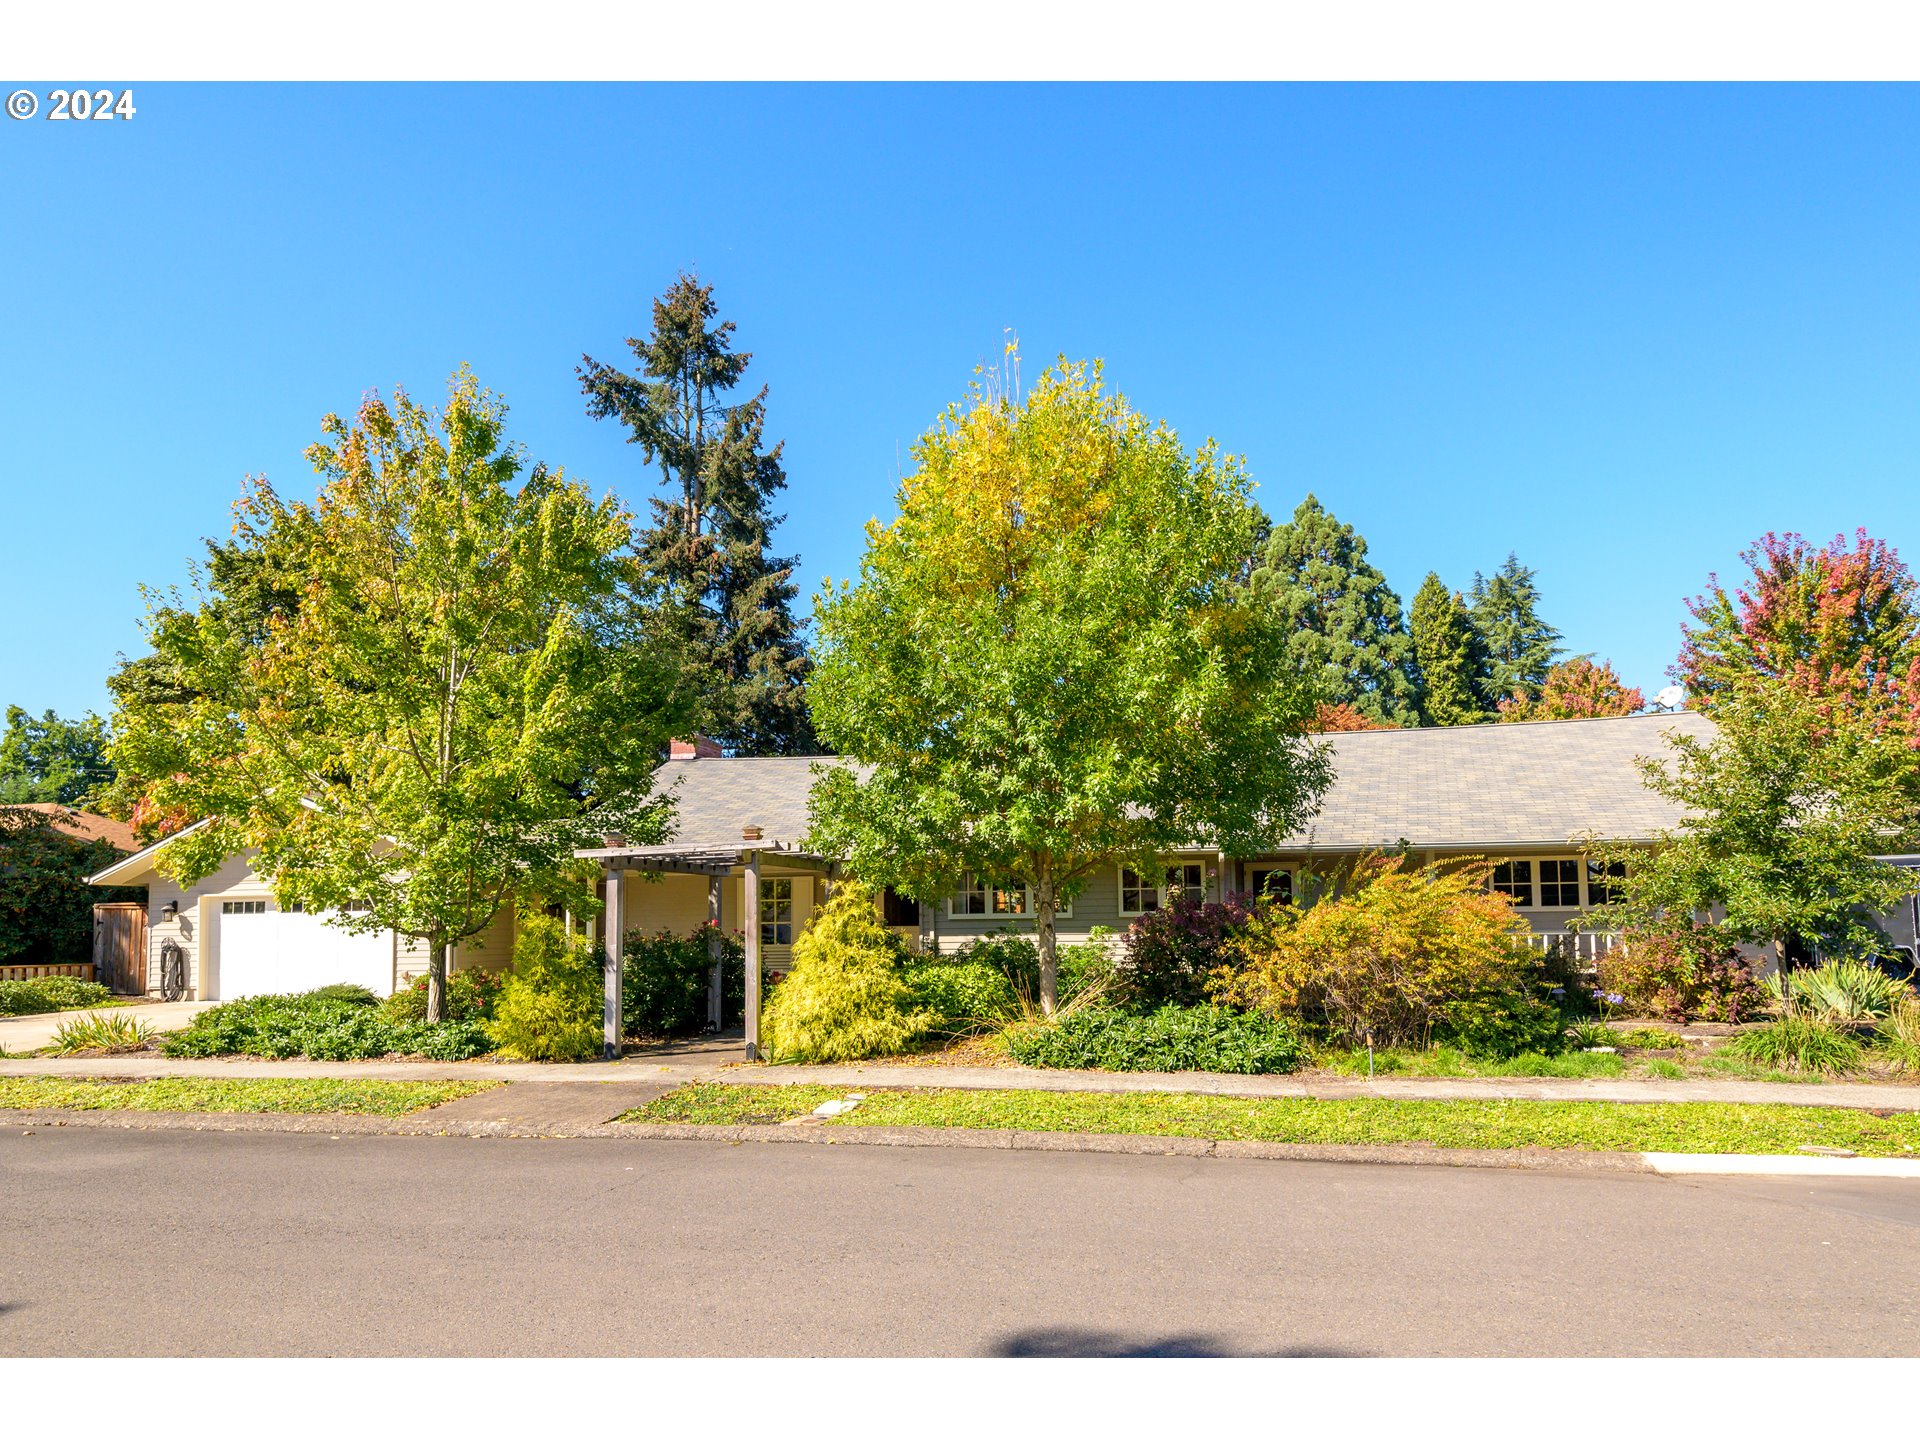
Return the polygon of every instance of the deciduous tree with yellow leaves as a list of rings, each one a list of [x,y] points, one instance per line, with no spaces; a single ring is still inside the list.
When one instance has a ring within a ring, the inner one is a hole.
[[[1062,361],[1023,396],[1001,375],[987,375],[919,441],[891,524],[870,523],[857,583],[826,584],[815,603],[818,643],[811,695],[816,729],[827,746],[863,764],[823,774],[813,794],[813,839],[870,880],[934,902],[970,875],[1030,891],[1045,1008],[1056,999],[1055,914],[1097,871],[1121,862],[1146,872],[1180,846],[1247,854],[1271,845],[1312,811],[1330,776],[1324,747],[1309,739],[1315,694],[1287,665],[1284,626],[1243,584],[1264,527],[1244,468],[1210,442],[1189,454],[1170,427],[1149,421],[1103,384],[1099,366]]]

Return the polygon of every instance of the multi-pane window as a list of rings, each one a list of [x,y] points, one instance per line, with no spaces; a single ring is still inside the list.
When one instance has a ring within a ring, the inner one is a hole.
[[[1588,897],[1589,906],[1600,906],[1610,904],[1618,897],[1619,888],[1625,874],[1624,862],[1618,861],[1609,862],[1591,859],[1586,862]]]
[[[1206,895],[1206,872],[1203,863],[1183,862],[1168,866],[1160,880],[1152,881],[1131,869],[1123,868],[1120,873],[1120,910],[1125,915],[1142,915],[1158,910],[1181,896],[1202,901]]]
[[[1516,907],[1530,907],[1534,904],[1533,891],[1533,863],[1528,860],[1508,860],[1495,865],[1491,877],[1491,888],[1495,891],[1507,894]]]
[[[230,900],[222,902],[222,915],[248,914],[266,914],[266,900],[255,900]]]
[[[996,883],[970,875],[949,900],[949,913],[954,916],[1011,917],[1028,914],[1028,893],[1025,887],[1002,882]]]
[[[762,881],[759,900],[760,942],[763,946],[790,946],[793,938],[794,900],[792,878],[770,879]]]
[[[1576,860],[1569,858],[1550,858],[1539,861],[1539,902],[1542,908],[1576,909],[1580,907],[1580,865]]]

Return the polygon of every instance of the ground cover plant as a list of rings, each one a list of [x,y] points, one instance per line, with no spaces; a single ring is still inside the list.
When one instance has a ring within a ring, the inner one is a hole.
[[[1258,1012],[1238,1012],[1215,1006],[1166,1004],[1145,1014],[1094,1008],[1070,1011],[1051,1023],[1013,1027],[1005,1033],[1007,1054],[1021,1063],[1038,1067],[1141,1071],[1207,1071],[1255,1074],[1284,1073],[1299,1067],[1304,1052],[1297,1026]]]
[[[0,981],[0,1016],[14,1016],[57,1012],[63,1010],[119,1004],[107,986],[73,977],[57,976],[17,981]]]
[[[391,1019],[371,993],[356,987],[332,987],[306,994],[258,996],[226,1002],[196,1014],[187,1027],[159,1038],[160,1053],[175,1059],[239,1054],[278,1059],[300,1056],[324,1060],[376,1059],[395,1054],[442,1060],[462,1060],[484,1053],[492,1047],[480,1023],[469,1019],[435,1024]]]
[[[1147,1135],[1341,1145],[1427,1144],[1451,1148],[1659,1151],[1714,1154],[1791,1153],[1808,1144],[1850,1149],[1864,1155],[1910,1156],[1920,1151],[1920,1115],[1825,1107],[1698,1102],[1632,1104],[1518,1100],[1266,1099],[1166,1093],[1116,1094],[999,1090],[870,1090],[854,1111],[824,1122],[828,1127],[903,1126]],[[700,1082],[683,1087],[619,1118],[627,1122],[724,1125],[781,1123],[845,1095],[844,1088],[814,1085],[734,1085]]]
[[[0,1110],[101,1110],[159,1112],[356,1114],[400,1116],[497,1087],[500,1081],[401,1081],[350,1079],[235,1079],[176,1077],[129,1081],[40,1077],[0,1077]]]
[[[1815,1015],[1789,1014],[1780,1019],[1734,1037],[1725,1048],[1734,1055],[1768,1067],[1790,1071],[1844,1074],[1859,1070],[1865,1057],[1859,1039]]]

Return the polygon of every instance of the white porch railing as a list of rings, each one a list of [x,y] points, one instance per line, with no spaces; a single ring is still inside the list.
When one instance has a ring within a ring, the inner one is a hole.
[[[1557,947],[1578,963],[1582,969],[1592,969],[1601,957],[1610,952],[1622,939],[1618,932],[1596,931],[1563,931],[1532,931],[1522,938],[1531,948],[1544,952]]]

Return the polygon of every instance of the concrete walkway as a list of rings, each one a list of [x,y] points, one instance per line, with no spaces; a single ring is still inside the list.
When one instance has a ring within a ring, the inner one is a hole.
[[[1730,1080],[1500,1079],[1379,1078],[1374,1080],[1181,1073],[1113,1073],[954,1066],[750,1066],[740,1063],[740,1042],[732,1037],[656,1045],[617,1062],[564,1065],[487,1062],[333,1062],[238,1059],[171,1060],[149,1055],[87,1059],[0,1059],[0,1074],[121,1077],[192,1075],[228,1078],[353,1077],[391,1079],[498,1079],[529,1084],[646,1084],[665,1088],[696,1081],[775,1085],[814,1084],[859,1088],[904,1087],[1142,1093],[1184,1093],[1266,1098],[1480,1099],[1762,1103],[1920,1111],[1920,1085],[1851,1083],[1801,1084]]]
[[[96,1010],[80,1009],[44,1014],[0,1018],[0,1049],[14,1055],[50,1044],[61,1023],[89,1014],[131,1017],[152,1026],[159,1033],[184,1028],[196,1013],[211,1006],[215,1002],[181,1001],[106,1007]]]

